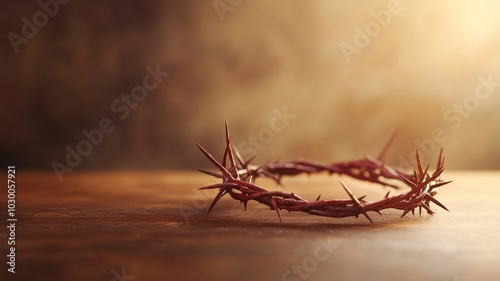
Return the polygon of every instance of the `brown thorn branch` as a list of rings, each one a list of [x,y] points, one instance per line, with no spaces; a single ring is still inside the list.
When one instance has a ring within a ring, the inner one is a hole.
[[[231,147],[229,131],[227,121],[225,125],[226,139],[226,146],[222,161],[219,162],[199,144],[197,144],[200,150],[215,167],[219,170],[220,174],[215,172],[203,170],[198,171],[222,179],[222,183],[203,187],[199,189],[219,189],[207,212],[208,214],[220,199],[226,194],[243,203],[246,211],[248,201],[253,200],[265,205],[276,212],[281,223],[282,222],[281,209],[292,211],[298,211],[321,216],[333,217],[337,218],[364,215],[369,221],[374,223],[367,212],[376,212],[380,214],[383,209],[397,209],[403,211],[402,217],[418,208],[421,216],[421,210],[425,209],[430,216],[434,214],[430,207],[430,202],[448,211],[446,207],[433,196],[437,193],[437,188],[452,182],[439,179],[444,169],[444,159],[442,147],[439,155],[436,169],[432,174],[428,173],[429,166],[423,168],[420,152],[416,149],[416,169],[411,173],[389,166],[382,162],[383,157],[394,139],[396,133],[393,134],[377,159],[372,158],[368,154],[364,159],[330,164],[306,160],[300,160],[285,162],[280,161],[259,166],[250,165],[252,158],[245,161],[236,148]],[[260,177],[266,177],[280,183],[281,177],[298,175],[303,173],[312,174],[321,172],[326,172],[330,174],[345,175],[357,179],[395,188],[400,188],[401,184],[410,187],[409,191],[391,196],[389,191],[382,199],[375,201],[365,201],[363,196],[358,198],[354,195],[343,181],[339,179],[341,185],[351,199],[320,200],[321,195],[311,202],[293,193],[288,193],[280,191],[268,191],[264,188],[253,183],[253,179]],[[395,185],[387,181],[394,180],[400,183],[400,185]]]

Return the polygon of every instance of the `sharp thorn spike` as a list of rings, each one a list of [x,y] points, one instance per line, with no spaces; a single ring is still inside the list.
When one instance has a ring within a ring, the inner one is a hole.
[[[382,161],[386,153],[393,142],[395,138],[398,133],[399,130],[397,128],[392,134],[391,136],[385,145],[380,153],[377,158],[377,160]]]
[[[372,223],[374,222],[372,220],[366,212],[364,208],[357,198],[355,197],[342,180],[340,178],[338,179],[344,189],[360,209],[364,216]]]
[[[453,181],[448,181],[444,182],[442,182],[429,186],[432,188],[430,189],[436,188],[450,183]]]
[[[444,148],[442,147],[441,147],[439,156],[438,158],[437,169],[441,169],[439,168],[442,167],[444,160],[443,152]]]
[[[221,165],[222,163],[222,166],[227,167],[227,159],[228,151],[228,147],[226,146],[223,157],[222,161]]]
[[[428,164],[424,172],[424,178],[428,173],[428,169],[429,171],[430,164]]]
[[[244,167],[245,169],[248,164],[246,164],[243,158],[239,152],[239,151],[236,146],[233,146],[233,151],[236,158],[240,165]]]
[[[406,213],[407,215],[410,211],[410,209],[406,209],[408,210],[404,210],[404,211],[400,218],[402,218],[406,216]]]
[[[198,188],[200,190],[214,189],[219,188],[219,189],[224,187],[224,184],[214,184],[212,185],[206,186]]]
[[[227,154],[229,157],[230,162],[232,167],[236,168],[237,167],[235,161],[231,146],[230,140],[230,136],[229,131],[227,120],[226,120],[225,124],[226,138],[226,148]],[[234,173],[236,174],[236,178],[239,179],[239,177],[238,173]]]
[[[416,159],[418,170],[418,172],[421,178],[423,178],[424,172],[422,165],[421,157],[419,151],[417,147],[416,152]]]
[[[226,194],[226,190],[222,188],[221,188],[216,196],[212,202],[210,207],[209,208],[207,212],[207,216],[208,215],[217,202]]]
[[[384,197],[384,199],[388,198],[390,193],[390,189]]]
[[[223,166],[209,153],[199,144],[197,142],[197,145],[200,150],[212,163],[213,164],[222,172],[224,176],[230,179],[234,179],[231,174],[227,171],[227,169]]]
[[[282,219],[280,211],[274,198],[272,196],[270,200],[272,205],[274,209],[275,210],[276,210],[278,217],[280,221],[280,223],[282,223]]]
[[[229,152],[229,148],[227,144],[229,143],[229,139],[228,124],[227,120],[225,120],[225,130],[226,142],[226,146],[223,157],[222,164],[224,167],[228,167],[226,166],[227,162],[227,157]]]
[[[198,171],[205,174],[218,178],[222,178],[222,175],[206,170],[198,169],[196,170]]]
[[[449,212],[449,210],[441,203],[436,199],[430,195],[428,194],[427,194],[423,197],[432,202],[443,209]]]
[[[424,208],[425,210],[426,208],[427,213],[432,216],[434,213],[430,208],[431,207],[429,207],[424,203],[423,202],[420,206]]]
[[[413,182],[405,177],[406,176],[400,175],[400,178],[413,189],[417,187],[417,185]]]
[[[256,156],[256,155],[253,156],[249,158],[249,159],[244,162],[244,164],[241,164],[246,167],[247,166],[251,163],[250,162],[254,160]]]

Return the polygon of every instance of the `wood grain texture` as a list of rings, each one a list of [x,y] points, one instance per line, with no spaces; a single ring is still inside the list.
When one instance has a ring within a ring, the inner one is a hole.
[[[126,280],[385,280],[498,280],[500,273],[500,205],[497,201],[500,194],[500,172],[444,172],[444,179],[452,179],[453,183],[443,188],[437,198],[450,209],[449,213],[434,206],[435,216],[424,215],[399,219],[402,211],[386,210],[382,216],[370,212],[375,224],[370,224],[364,217],[340,219],[317,217],[300,213],[282,213],[283,224],[279,223],[275,212],[254,202],[250,202],[246,213],[241,204],[227,197],[222,198],[210,215],[205,213],[215,191],[199,192],[197,188],[217,181],[205,175],[188,172],[141,172],[133,171],[72,173],[59,183],[53,173],[17,171],[17,272],[14,277],[6,272],[5,262],[0,275],[2,280],[118,280],[111,271],[121,272],[123,267],[130,278]],[[334,176],[309,176],[285,179],[286,191],[293,191],[312,201],[321,193],[323,198],[347,198]],[[356,196],[367,194],[367,200],[383,197],[387,189],[353,180],[345,179]],[[6,187],[0,193],[2,227],[6,220]],[[2,239],[0,251],[5,261],[6,241]],[[269,182],[261,181],[269,189],[280,189]]]

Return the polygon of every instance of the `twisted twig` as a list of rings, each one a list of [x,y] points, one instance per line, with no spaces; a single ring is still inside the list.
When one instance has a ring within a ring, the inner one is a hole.
[[[428,173],[428,165],[424,171],[418,149],[416,151],[417,169],[411,174],[398,169],[392,168],[381,161],[394,136],[390,140],[378,158],[375,159],[367,155],[364,159],[339,163],[327,164],[304,160],[285,162],[277,162],[260,166],[249,165],[252,159],[245,161],[237,151],[231,147],[228,127],[226,122],[226,147],[221,164],[201,146],[197,144],[202,153],[218,168],[221,174],[209,171],[199,170],[202,172],[222,179],[222,183],[207,186],[199,189],[220,189],[208,210],[208,214],[216,203],[226,194],[243,203],[246,209],[248,200],[253,200],[266,205],[277,212],[278,216],[281,222],[280,208],[290,211],[299,211],[320,216],[339,217],[358,216],[362,214],[371,222],[368,212],[372,211],[380,214],[381,210],[389,208],[403,210],[402,217],[418,208],[420,212],[423,207],[430,216],[434,214],[430,207],[430,201],[447,211],[448,209],[433,197],[437,192],[437,188],[449,183],[441,180],[440,176],[444,169],[444,158],[442,149],[439,156],[436,170],[433,174]],[[258,177],[268,177],[279,183],[282,176],[287,176],[305,173],[317,173],[323,171],[333,174],[343,174],[358,179],[397,188],[397,185],[387,182],[387,180],[396,180],[408,186],[412,190],[393,196],[389,196],[389,191],[384,198],[378,201],[365,201],[363,196],[359,198],[355,197],[342,180],[338,180],[351,199],[320,200],[320,196],[314,201],[310,202],[293,193],[287,193],[279,191],[268,191],[261,187],[254,184],[253,180]],[[227,164],[229,158],[229,167]]]

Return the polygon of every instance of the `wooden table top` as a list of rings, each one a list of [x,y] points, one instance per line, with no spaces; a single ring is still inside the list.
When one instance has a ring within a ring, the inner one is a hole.
[[[0,252],[3,258],[1,280],[115,280],[277,280],[442,280],[500,280],[500,205],[497,201],[500,194],[500,172],[475,172],[445,171],[442,178],[455,181],[442,188],[437,198],[452,211],[447,212],[434,206],[435,215],[410,216],[400,219],[401,211],[393,210],[384,211],[382,216],[372,212],[373,225],[363,217],[338,219],[320,217],[294,212],[282,212],[284,222],[280,224],[275,212],[255,202],[250,202],[245,213],[242,205],[227,196],[223,198],[210,214],[206,216],[206,210],[216,191],[198,192],[197,187],[215,183],[215,179],[199,173],[174,171],[162,172],[121,171],[117,172],[76,172],[65,177],[61,184],[51,172],[24,172],[18,169],[17,178],[16,271],[14,279],[5,266],[7,247],[6,236],[1,237]],[[347,197],[334,177],[320,175],[312,177],[303,176],[285,179],[286,191],[297,193],[312,201],[321,193],[323,199]],[[367,194],[368,201],[382,197],[388,189],[344,178],[355,195]],[[5,236],[7,189],[3,187],[0,192],[2,232]],[[274,190],[279,189],[275,184],[262,180],[259,184]]]

